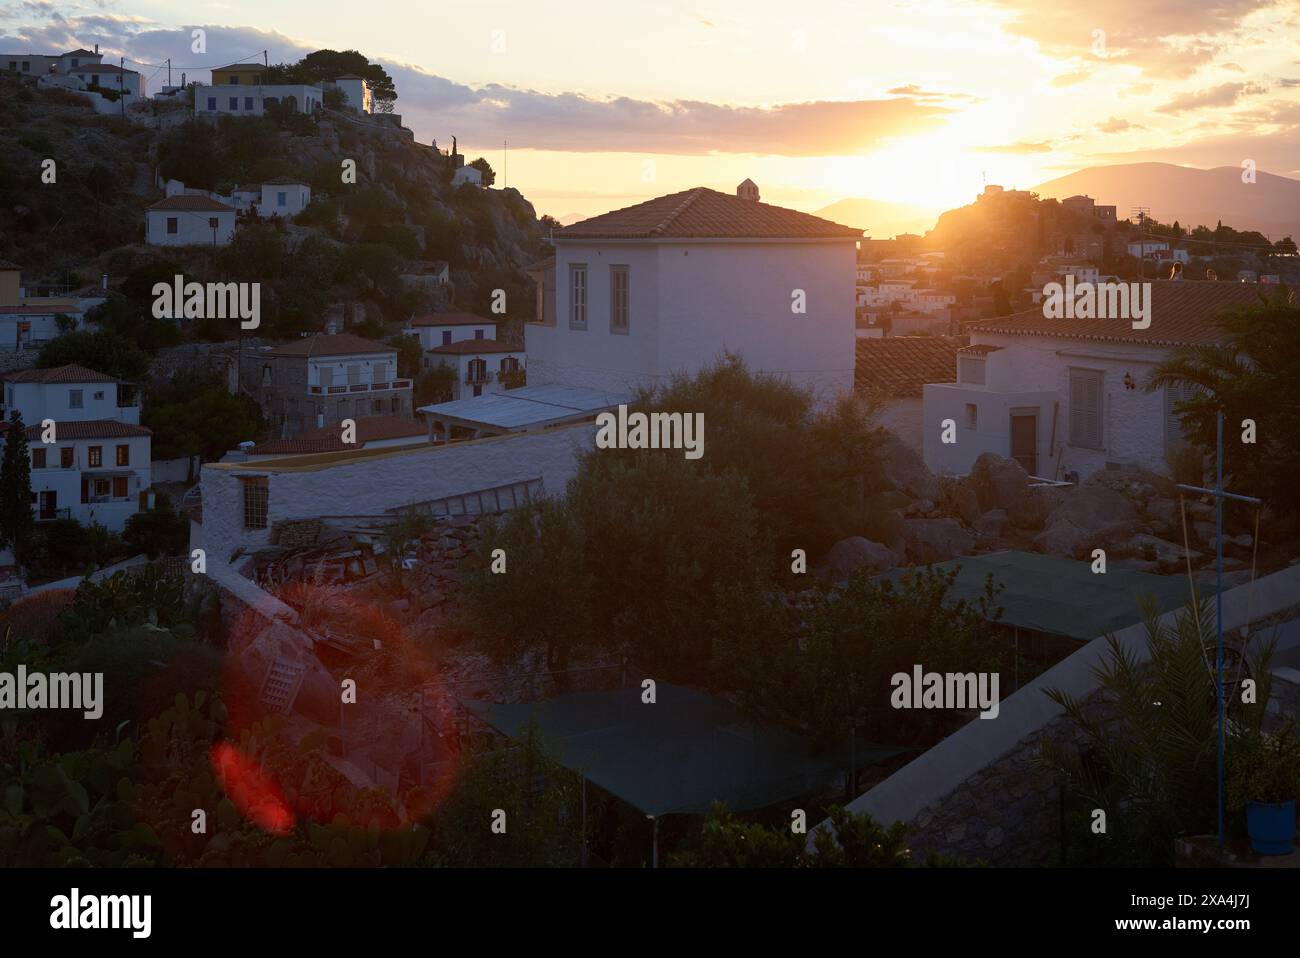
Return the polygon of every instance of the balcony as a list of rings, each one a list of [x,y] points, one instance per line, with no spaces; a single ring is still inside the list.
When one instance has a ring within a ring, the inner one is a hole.
[[[481,385],[486,384],[492,381],[492,375],[486,371],[480,372],[470,371],[467,375],[465,381],[466,385]]]
[[[390,381],[371,383],[359,383],[323,386],[309,384],[307,388],[308,394],[315,396],[375,392],[410,389],[413,381],[409,379],[396,379]]]

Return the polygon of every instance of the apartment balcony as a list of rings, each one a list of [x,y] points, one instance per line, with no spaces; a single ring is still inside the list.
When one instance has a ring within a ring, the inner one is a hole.
[[[466,375],[465,382],[466,385],[482,385],[490,383],[493,377],[489,372],[476,373],[472,371]]]
[[[412,379],[396,379],[390,381],[374,383],[358,383],[323,386],[319,385],[308,385],[308,394],[315,396],[339,396],[359,393],[380,392],[409,389],[412,387]]]

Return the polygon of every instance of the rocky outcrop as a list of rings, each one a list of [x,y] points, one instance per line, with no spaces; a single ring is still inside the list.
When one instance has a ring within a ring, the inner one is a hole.
[[[898,564],[898,557],[894,551],[888,547],[859,536],[855,536],[838,541],[828,552],[825,560],[828,573],[836,580],[846,579],[859,570],[865,567],[867,574],[876,574],[887,571]]]
[[[1091,550],[1121,543],[1142,531],[1144,526],[1133,505],[1124,495],[1100,485],[1082,485],[1068,490],[1046,519],[1044,531],[1034,538],[1034,547],[1041,552],[1081,559],[1088,558]]]
[[[955,519],[946,518],[905,519],[903,537],[907,558],[918,565],[945,561],[968,552],[975,544],[974,536]]]
[[[882,479],[890,488],[906,494],[913,499],[937,500],[941,493],[939,481],[927,468],[919,453],[891,433],[885,432],[878,448],[878,462]]]

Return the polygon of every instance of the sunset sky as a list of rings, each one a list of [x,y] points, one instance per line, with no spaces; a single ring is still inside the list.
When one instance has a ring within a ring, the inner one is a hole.
[[[0,0],[0,52],[61,52],[79,45],[134,59],[152,91],[167,80],[154,66],[168,56],[193,79],[208,80],[207,68],[248,59],[292,60],[317,47],[360,50],[389,69],[399,92],[397,110],[422,142],[460,140],[463,153],[486,156],[503,178],[502,140],[510,143],[508,177],[539,210],[563,218],[590,215],[696,185],[730,190],[747,175],[760,184],[764,200],[811,211],[848,196],[911,204],[937,212],[970,201],[984,180],[1022,189],[1085,166],[1152,159],[1208,168],[1253,158],[1261,170],[1300,178],[1300,0],[1048,0],[788,3],[654,0],[442,3],[377,0],[361,5],[282,0],[242,0],[182,5],[142,0],[79,3]],[[207,29],[207,54],[190,53],[190,29]]]

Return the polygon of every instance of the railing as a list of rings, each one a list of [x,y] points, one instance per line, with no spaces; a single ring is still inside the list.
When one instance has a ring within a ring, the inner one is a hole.
[[[476,385],[485,384],[491,381],[491,373],[485,372],[478,374],[471,372],[466,375],[465,383],[468,385]]]
[[[308,385],[308,395],[331,395],[349,393],[410,389],[412,385],[412,379],[396,379],[391,381],[371,383],[360,383],[324,386],[318,385]]]

